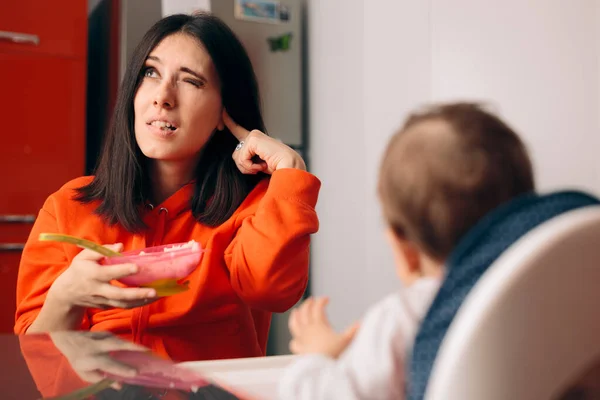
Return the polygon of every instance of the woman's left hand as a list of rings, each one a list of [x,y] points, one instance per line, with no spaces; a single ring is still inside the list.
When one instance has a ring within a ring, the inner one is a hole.
[[[245,174],[255,174],[261,172],[271,174],[278,169],[291,168],[306,170],[306,166],[301,156],[290,147],[258,130],[249,131],[233,121],[225,110],[223,112],[223,122],[234,136],[240,141],[233,154],[233,158],[241,172]]]

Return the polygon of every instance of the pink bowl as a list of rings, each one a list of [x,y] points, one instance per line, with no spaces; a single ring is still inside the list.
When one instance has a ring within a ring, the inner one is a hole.
[[[141,250],[136,250],[122,253],[122,256],[104,257],[100,263],[104,265],[112,265],[128,263],[132,263],[138,265],[139,271],[135,274],[119,279],[119,282],[131,286],[139,286],[159,280],[168,279],[180,279],[189,275],[200,263],[203,253],[199,243],[194,241],[167,245],[146,248]]]

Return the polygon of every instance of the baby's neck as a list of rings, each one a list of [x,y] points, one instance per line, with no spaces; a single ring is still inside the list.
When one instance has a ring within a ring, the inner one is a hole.
[[[420,260],[422,268],[421,270],[424,277],[439,278],[443,277],[445,272],[444,261],[439,261],[434,259],[423,253],[420,254],[421,260]]]

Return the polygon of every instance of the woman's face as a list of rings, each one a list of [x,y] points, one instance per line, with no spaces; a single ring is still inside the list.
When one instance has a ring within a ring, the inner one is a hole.
[[[166,37],[150,52],[142,71],[142,80],[134,98],[135,127],[135,135],[137,143],[144,155],[151,159],[163,161],[189,161],[197,159],[202,149],[221,122],[222,103],[218,76],[209,54],[198,40],[186,34],[178,33]]]

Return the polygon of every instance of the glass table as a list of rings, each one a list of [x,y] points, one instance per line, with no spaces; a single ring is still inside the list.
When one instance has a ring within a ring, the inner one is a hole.
[[[0,398],[25,400],[46,399],[76,400],[81,399],[161,399],[252,400],[250,398],[218,384],[201,372],[158,357],[146,349],[123,340],[109,333],[99,332],[59,332],[50,334],[36,334],[19,336],[9,335],[0,335],[0,355],[2,362],[0,372]]]

